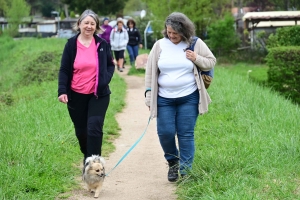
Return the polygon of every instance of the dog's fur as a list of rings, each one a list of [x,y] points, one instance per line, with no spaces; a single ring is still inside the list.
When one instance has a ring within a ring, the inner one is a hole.
[[[93,155],[90,157],[86,158],[83,175],[83,179],[85,182],[89,191],[92,192],[93,189],[95,192],[95,193],[94,197],[97,198],[99,197],[99,194],[102,187],[105,176],[105,171],[104,166],[105,162],[104,158],[100,156]]]

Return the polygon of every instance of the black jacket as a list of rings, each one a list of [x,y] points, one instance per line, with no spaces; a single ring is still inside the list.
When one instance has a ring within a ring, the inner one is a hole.
[[[132,31],[131,31],[129,27],[127,27],[127,30],[129,37],[128,45],[132,46],[136,46],[137,45],[142,44],[142,40],[140,39],[142,39],[140,33],[138,29],[134,27]]]
[[[113,61],[112,54],[111,56],[111,51],[107,42],[103,39],[98,37],[99,36],[94,35],[95,43],[96,41],[98,60],[98,67],[96,79],[96,89],[95,96],[104,96],[110,94],[111,92],[109,88],[109,84],[112,78],[114,71],[115,67]],[[70,38],[67,42],[64,49],[61,61],[61,64],[59,72],[58,83],[58,97],[62,94],[68,94],[68,98],[71,99],[70,93],[71,87],[71,81],[73,77],[73,72],[74,68],[73,63],[74,63],[77,51],[77,39],[79,34]]]

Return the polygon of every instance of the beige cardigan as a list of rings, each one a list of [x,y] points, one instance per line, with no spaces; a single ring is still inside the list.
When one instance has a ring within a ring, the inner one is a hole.
[[[199,92],[200,97],[199,100],[199,107],[198,105],[199,114],[201,115],[208,112],[208,106],[211,102],[210,96],[208,94],[203,82],[202,78],[199,78],[197,67],[198,67],[203,71],[208,71],[214,67],[216,63],[216,59],[205,43],[199,38],[198,39],[195,45],[194,50],[197,54],[197,58],[194,62],[194,72],[195,78]],[[145,102],[148,107],[150,107],[150,117],[153,118],[157,116],[157,106],[158,84],[158,78],[159,72],[157,64],[158,62],[159,56],[161,52],[160,43],[159,45],[160,39],[154,45],[149,55],[146,67],[145,80],[145,85],[146,95]]]

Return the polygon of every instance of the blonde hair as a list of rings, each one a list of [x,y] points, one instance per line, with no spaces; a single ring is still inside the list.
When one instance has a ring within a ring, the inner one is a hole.
[[[78,32],[80,32],[80,30],[79,26],[82,21],[88,16],[92,17],[95,20],[96,24],[96,30],[94,34],[103,33],[104,31],[102,27],[101,29],[100,22],[98,15],[96,13],[89,9],[88,9],[84,11],[79,18],[75,24],[74,23],[73,29]]]

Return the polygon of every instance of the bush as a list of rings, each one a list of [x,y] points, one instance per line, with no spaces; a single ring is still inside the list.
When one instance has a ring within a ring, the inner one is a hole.
[[[28,85],[32,83],[38,83],[38,84],[45,81],[50,81],[55,80],[57,79],[58,71],[60,64],[61,52],[41,52],[37,58],[25,64],[22,71],[17,72],[21,74],[21,80],[20,84],[24,85]]]
[[[286,27],[277,29],[275,35],[273,34],[270,35],[268,41],[267,48],[270,48],[282,46],[300,46],[300,36],[299,31],[300,33],[300,27],[298,26],[294,26],[290,27]]]
[[[234,27],[234,18],[230,15],[226,15],[224,19],[216,22],[211,25],[208,30],[209,40],[208,44],[210,48],[214,51],[214,53],[220,56],[220,55],[224,55],[229,54],[231,50],[235,49],[239,46],[240,42],[239,38],[236,34]]]
[[[73,18],[75,18],[75,12],[73,11],[70,12],[70,17]]]
[[[300,47],[293,46],[295,47],[283,47],[271,48],[266,58],[267,63],[269,67],[268,76],[268,84],[276,90],[280,91],[283,95],[291,98],[294,102],[300,103],[300,69],[299,65],[300,61]]]
[[[4,93],[0,94],[0,103],[2,103],[9,106],[13,104],[13,97],[11,93]]]

